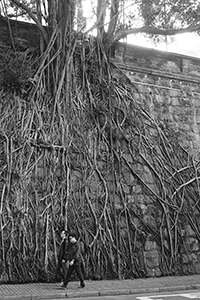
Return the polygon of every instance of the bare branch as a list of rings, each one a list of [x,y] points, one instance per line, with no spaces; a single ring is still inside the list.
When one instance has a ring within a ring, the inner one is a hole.
[[[118,20],[119,8],[119,0],[112,0],[110,14],[110,20],[108,28],[108,34],[113,34],[116,28],[117,20]]]
[[[97,29],[95,28],[102,30],[103,32],[105,24],[104,23],[106,11],[106,6],[105,1],[98,0],[100,1],[98,1],[97,10],[97,19],[95,23],[86,31],[85,30],[85,34],[90,34],[88,33],[95,29]]]
[[[175,29],[169,29],[165,30],[151,27],[145,27],[133,28],[125,30],[123,30],[114,35],[114,41],[117,41],[131,34],[143,33],[167,36],[168,35],[173,35],[190,32],[196,32],[200,30],[200,25],[199,25],[192,27],[193,26],[189,26],[185,28]]]
[[[99,28],[100,32],[103,33],[104,31],[104,24],[106,13],[106,1],[104,0],[98,0],[97,7],[97,20],[96,25],[97,23],[97,28]]]

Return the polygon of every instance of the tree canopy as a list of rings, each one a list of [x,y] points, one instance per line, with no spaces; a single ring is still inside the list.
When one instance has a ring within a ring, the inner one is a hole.
[[[80,32],[89,33],[95,28],[100,35],[104,34],[113,38],[111,43],[126,37],[131,34],[143,33],[151,36],[160,35],[158,36],[174,35],[187,32],[195,32],[200,33],[200,0],[180,0],[176,1],[170,0],[130,0],[126,1],[122,0],[98,0],[94,1],[88,0],[67,1],[49,0],[48,1],[34,0],[29,1],[25,0],[4,0],[1,5],[1,13],[11,18],[20,16],[31,19],[36,23],[44,39],[48,39],[42,25],[46,25],[54,28],[61,25],[65,20],[70,18],[71,22]],[[93,24],[89,29],[86,25],[88,21],[84,15],[84,11],[88,10],[89,7],[94,13]]]

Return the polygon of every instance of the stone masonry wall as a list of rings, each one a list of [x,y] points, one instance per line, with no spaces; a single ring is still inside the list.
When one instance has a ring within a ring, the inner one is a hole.
[[[178,55],[173,53],[167,53],[135,46],[126,46],[124,52],[121,44],[117,49],[116,53],[115,62],[124,72],[138,90],[135,94],[135,99],[140,100],[144,107],[156,118],[163,121],[163,125],[169,127],[179,135],[182,146],[195,156],[199,157],[200,143],[200,60],[198,59],[182,55]]]
[[[132,83],[135,91],[134,96],[153,117],[163,123],[163,127],[167,127],[175,132],[182,147],[188,151],[196,159],[200,159],[200,60],[198,59],[172,53],[167,53],[135,46],[125,45],[118,43],[115,48],[115,56],[112,60],[123,72]],[[135,210],[140,210],[144,220],[148,220],[148,222],[154,224],[155,220],[154,215],[159,212],[155,208],[153,199],[147,194],[144,195],[141,186],[127,168],[122,169],[123,176],[120,180],[121,188],[127,205],[133,205]],[[158,246],[151,236],[147,235],[138,246],[137,251],[137,257],[139,261],[139,267],[147,270],[148,276],[158,276],[162,275],[159,267],[159,251]],[[183,271],[185,274],[192,273],[200,273],[200,250],[199,243],[190,225],[186,224],[184,231],[185,236],[187,240],[188,249],[187,254],[183,254]],[[141,163],[134,164],[133,160],[124,147],[123,157],[127,162],[133,166],[134,170],[137,174],[142,174],[144,182],[153,190],[156,188],[153,176],[149,169]],[[88,183],[94,199],[98,199],[102,195],[102,191],[98,176],[93,176]],[[72,190],[77,190],[82,185],[83,179],[81,172],[71,170],[71,186]],[[122,204],[122,200],[117,192],[113,187],[112,179],[108,178],[108,183],[110,195],[114,196],[115,200],[116,209],[123,210]],[[38,162],[38,178],[44,178],[44,167],[41,160],[41,166]],[[14,34],[15,41],[17,40],[19,45],[23,44],[23,38],[19,40],[18,31],[17,29]],[[103,171],[103,160],[99,159],[98,164],[98,168]],[[126,225],[122,221],[120,230],[126,233]],[[32,41],[38,40],[38,33],[35,31]],[[8,33],[4,26],[4,41]],[[23,31],[26,31],[27,25],[23,23]],[[134,219],[135,224],[139,226],[137,218]],[[0,19],[0,23],[5,24],[5,20]],[[140,251],[143,246],[145,251]],[[11,24],[14,29],[15,25]],[[36,46],[34,42],[32,46]],[[23,34],[26,40],[26,35]]]
[[[128,79],[132,82],[135,92],[134,91],[135,100],[139,101],[146,110],[156,119],[163,124],[163,127],[169,129],[174,132],[183,148],[193,157],[198,160],[200,157],[200,60],[195,58],[143,48],[141,47],[119,44],[116,48],[115,58],[113,60],[114,64],[121,68]],[[199,243],[190,225],[188,224],[184,234],[187,241],[188,249],[188,253],[183,255],[183,272],[200,273],[199,262],[200,249]],[[159,256],[157,244],[149,238],[146,239],[144,259],[149,276],[160,276],[159,261]],[[132,182],[132,192],[128,196],[129,200],[134,199],[140,205],[145,219],[150,218],[152,223],[155,221],[152,216],[152,212],[154,205],[149,198],[144,197],[142,190],[136,184]],[[153,190],[155,187],[154,180],[151,175],[148,168],[141,165],[136,167],[136,172],[143,174],[144,180]]]

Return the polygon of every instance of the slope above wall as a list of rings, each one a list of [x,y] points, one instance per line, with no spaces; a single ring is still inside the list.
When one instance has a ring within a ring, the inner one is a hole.
[[[196,77],[199,82],[200,76],[200,59],[193,57],[188,56],[174,53],[162,51],[129,44],[117,43],[115,51],[115,60],[122,64],[126,65],[128,67],[139,67],[143,69],[155,70],[160,71],[165,73],[181,74],[189,76]]]
[[[115,60],[122,66],[126,68],[131,67],[137,67],[141,69],[141,71],[145,68],[148,72],[152,70],[160,71],[165,74],[167,73],[180,74],[188,76],[192,76],[193,80],[195,78],[199,83],[200,77],[200,59],[197,58],[179,54],[152,49],[139,46],[121,43],[116,43],[114,51]],[[36,25],[31,23],[19,21],[8,19],[0,15],[0,47],[10,46],[14,45],[22,51],[28,48],[32,48],[34,49],[39,47],[40,39],[40,35]]]
[[[13,44],[18,48],[21,50],[24,50],[28,48],[37,48],[39,44],[40,35],[36,25],[31,23],[19,21],[14,20],[6,18],[0,15],[0,47],[13,46]]]

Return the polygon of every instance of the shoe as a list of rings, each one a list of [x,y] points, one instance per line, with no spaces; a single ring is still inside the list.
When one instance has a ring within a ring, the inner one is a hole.
[[[68,286],[63,282],[62,282],[58,285],[62,288],[66,288]]]
[[[80,285],[80,288],[84,288],[85,287],[85,283],[83,281]]]

